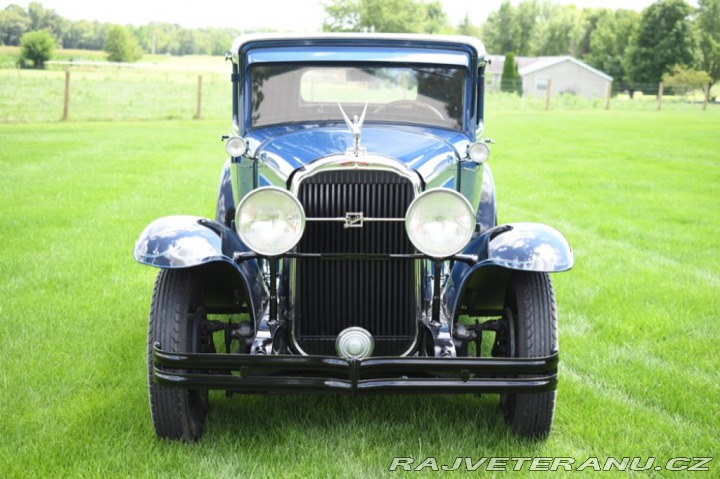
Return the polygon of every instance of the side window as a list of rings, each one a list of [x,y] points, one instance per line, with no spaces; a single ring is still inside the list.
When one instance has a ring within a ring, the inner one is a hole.
[[[535,80],[536,88],[537,91],[546,91],[548,86],[549,81],[548,77],[537,76]]]

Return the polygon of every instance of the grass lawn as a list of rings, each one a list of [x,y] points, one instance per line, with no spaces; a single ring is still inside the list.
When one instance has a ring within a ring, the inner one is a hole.
[[[440,476],[429,468],[415,474],[387,471],[394,457],[437,458],[438,464],[452,464],[456,457],[572,457],[579,464],[589,458],[656,458],[657,467],[674,457],[714,457],[720,450],[720,368],[718,323],[720,307],[720,154],[717,147],[720,111],[492,111],[486,133],[497,141],[491,160],[498,193],[500,222],[535,221],[551,224],[565,233],[576,253],[576,268],[554,277],[560,328],[561,375],[554,431],[544,443],[516,439],[503,424],[495,396],[382,396],[361,398],[308,396],[234,397],[214,393],[206,433],[199,444],[183,444],[156,440],[150,419],[145,380],[145,342],[148,307],[156,270],[133,263],[132,248],[138,233],[154,218],[174,214],[213,216],[218,175],[225,156],[218,135],[228,132],[229,122],[202,121],[0,124],[0,214],[0,358],[0,477],[349,477]],[[720,458],[710,462],[709,477],[720,475]],[[698,477],[698,473],[678,472],[671,477]],[[665,477],[669,473],[651,470],[647,476]]]
[[[187,66],[192,70],[185,70],[183,66],[169,63],[161,65],[147,64],[141,67],[136,65],[75,66],[70,69],[69,98],[69,120],[77,121],[190,120],[196,113],[198,77],[202,76],[201,99],[201,118],[206,119],[218,119],[229,118],[231,107],[229,68],[223,73],[216,71],[201,71],[202,66]],[[64,70],[38,70],[0,69],[0,123],[39,122],[57,121],[63,118],[66,75]],[[224,65],[222,59],[216,59],[220,67]]]

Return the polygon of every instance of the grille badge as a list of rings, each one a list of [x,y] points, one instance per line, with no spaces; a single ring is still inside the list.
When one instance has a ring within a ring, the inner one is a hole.
[[[343,226],[345,228],[363,228],[364,217],[363,212],[347,212],[345,216],[345,222]]]

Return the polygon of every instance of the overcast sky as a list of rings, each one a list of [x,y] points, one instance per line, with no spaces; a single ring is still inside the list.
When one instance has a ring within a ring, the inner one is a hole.
[[[269,27],[281,31],[313,32],[320,31],[324,16],[323,0],[200,0],[123,0],[110,2],[97,0],[37,0],[46,8],[54,10],[63,17],[72,20],[87,20],[140,26],[154,21],[177,24],[190,28],[213,27],[230,27],[242,30]],[[458,24],[467,13],[473,24],[482,23],[489,13],[498,9],[503,0],[439,0],[453,25]],[[639,11],[651,4],[654,0],[552,0],[561,4],[575,4],[581,7],[627,8]],[[18,0],[12,1],[0,0],[0,8],[4,9],[9,4],[16,4],[27,7],[31,0]]]

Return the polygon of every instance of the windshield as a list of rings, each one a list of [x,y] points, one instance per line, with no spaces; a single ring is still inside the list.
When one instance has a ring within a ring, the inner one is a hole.
[[[465,90],[465,69],[452,67],[398,66],[365,66],[277,65],[260,64],[251,67],[252,89],[252,127],[294,122],[343,121],[338,102],[349,115],[359,115],[367,102],[366,122],[387,122],[416,124],[461,130],[463,126],[463,102]]]

